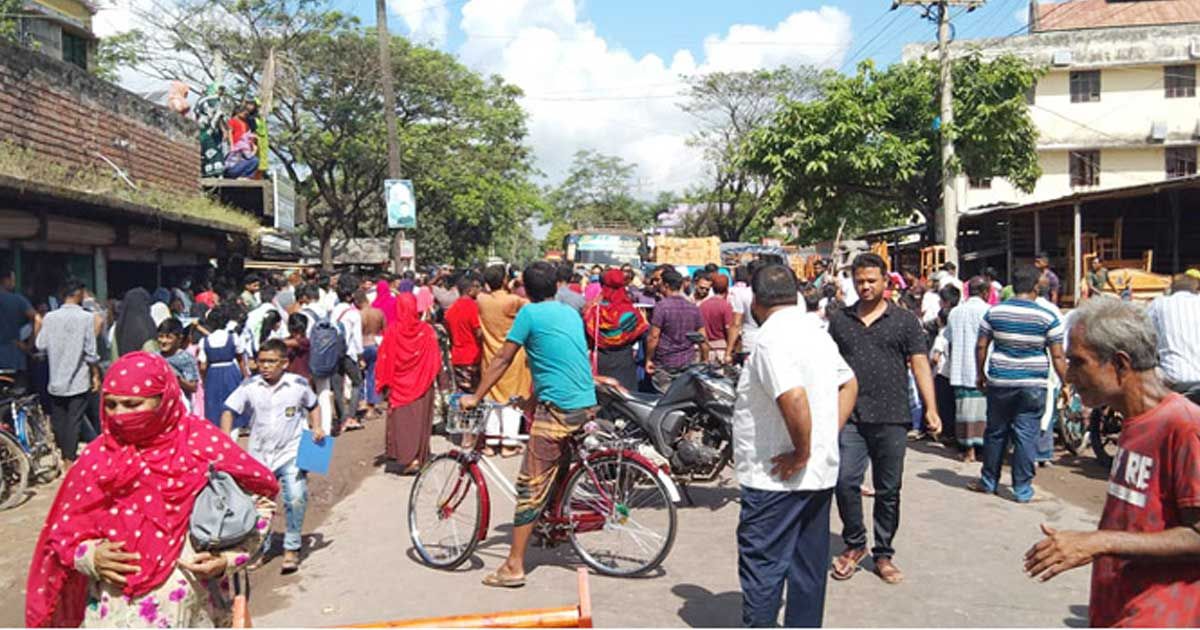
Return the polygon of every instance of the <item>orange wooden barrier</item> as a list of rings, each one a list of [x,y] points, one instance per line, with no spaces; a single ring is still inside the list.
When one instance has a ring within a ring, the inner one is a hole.
[[[577,574],[579,601],[578,605],[555,608],[532,609],[492,613],[378,622],[348,626],[352,628],[401,628],[424,627],[459,628],[593,628],[591,601],[587,570],[579,567]]]

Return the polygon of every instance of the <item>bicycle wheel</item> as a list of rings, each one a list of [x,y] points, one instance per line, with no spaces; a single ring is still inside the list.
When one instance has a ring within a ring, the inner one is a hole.
[[[29,467],[29,461],[19,443],[7,433],[0,433],[0,510],[9,509],[22,501],[25,497],[25,491],[28,485]]]
[[[414,548],[424,563],[432,567],[449,570],[457,567],[470,557],[479,541],[479,529],[484,516],[482,496],[479,486],[480,481],[470,466],[449,455],[442,455],[429,462],[417,475],[410,494],[408,519],[410,538]]]
[[[63,459],[60,451],[55,443],[52,429],[48,418],[37,403],[27,408],[27,423],[31,447],[31,457],[33,473],[36,482],[43,484],[50,483],[61,475],[63,471]]]
[[[626,577],[641,575],[659,566],[669,553],[674,541],[677,525],[676,510],[666,487],[655,471],[632,459],[613,455],[589,460],[577,469],[568,482],[561,514],[571,522],[570,542],[581,559],[590,567],[601,574]]]

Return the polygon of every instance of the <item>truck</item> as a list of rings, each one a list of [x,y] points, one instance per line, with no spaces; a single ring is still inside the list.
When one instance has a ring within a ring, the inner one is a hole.
[[[643,235],[636,230],[625,228],[590,228],[571,232],[564,239],[563,247],[564,259],[574,265],[583,265],[620,266],[626,264],[641,268],[645,247]]]

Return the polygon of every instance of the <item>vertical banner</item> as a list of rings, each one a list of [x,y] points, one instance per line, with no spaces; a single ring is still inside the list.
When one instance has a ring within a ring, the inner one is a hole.
[[[416,206],[415,197],[411,180],[384,180],[384,187],[388,229],[410,229],[415,227]]]

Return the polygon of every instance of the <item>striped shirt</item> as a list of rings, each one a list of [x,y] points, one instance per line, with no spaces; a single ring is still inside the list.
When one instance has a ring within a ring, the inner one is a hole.
[[[1065,328],[1061,319],[1051,311],[1029,300],[1014,298],[990,308],[980,324],[980,335],[985,336],[992,341],[992,354],[987,366],[987,375],[989,386],[1002,387],[1037,387],[1046,385],[1051,365],[1046,349],[1055,344],[1062,344]]]
[[[1165,380],[1170,384],[1200,383],[1200,307],[1200,295],[1189,292],[1180,292],[1172,295],[1156,298],[1148,308],[1147,313],[1157,331],[1159,362]]]

